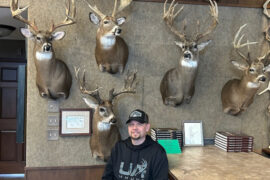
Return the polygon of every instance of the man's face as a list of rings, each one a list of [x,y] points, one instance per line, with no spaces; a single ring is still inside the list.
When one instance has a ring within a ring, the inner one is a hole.
[[[128,129],[129,137],[130,135],[131,139],[136,140],[140,140],[140,139],[145,137],[150,128],[150,124],[142,123],[140,123],[136,121],[130,121],[132,122],[128,123]]]

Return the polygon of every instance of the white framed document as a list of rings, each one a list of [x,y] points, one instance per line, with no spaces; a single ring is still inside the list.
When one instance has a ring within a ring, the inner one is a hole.
[[[89,109],[61,109],[60,112],[60,129],[59,127],[60,132],[60,136],[71,136],[86,135],[90,135],[91,133],[91,110]]]
[[[184,121],[183,124],[183,132],[184,142],[184,146],[204,146],[203,130],[202,121]]]

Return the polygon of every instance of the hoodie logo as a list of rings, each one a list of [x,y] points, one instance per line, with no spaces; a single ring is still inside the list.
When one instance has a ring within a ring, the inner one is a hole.
[[[119,173],[121,177],[119,178],[124,178],[121,176],[125,176],[124,179],[128,179],[126,178],[131,177],[131,179],[134,179],[134,177],[138,176],[139,174],[141,179],[144,179],[146,172],[147,165],[147,161],[143,159],[142,159],[141,163],[136,165],[133,170],[133,163],[130,163],[129,169],[128,171],[124,171],[123,169],[124,165],[124,162],[121,162],[120,166]]]

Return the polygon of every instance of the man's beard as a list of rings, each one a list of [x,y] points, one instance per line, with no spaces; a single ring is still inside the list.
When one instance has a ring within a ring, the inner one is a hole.
[[[141,135],[137,136],[139,137],[135,137],[131,136],[132,141],[133,140],[137,140],[141,139]]]

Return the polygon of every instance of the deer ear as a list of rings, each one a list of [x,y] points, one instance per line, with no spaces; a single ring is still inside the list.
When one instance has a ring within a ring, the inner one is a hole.
[[[242,71],[243,71],[247,70],[249,66],[246,64],[240,63],[236,61],[234,61],[234,60],[230,62],[238,69]]]
[[[175,41],[175,44],[181,48],[183,48],[184,43],[180,41]]]
[[[211,41],[212,40],[208,40],[208,41],[200,43],[198,46],[198,51],[202,51]]]
[[[100,22],[99,18],[93,13],[91,11],[89,14],[89,18],[92,23],[96,25],[98,25]]]
[[[53,40],[60,40],[64,38],[65,34],[65,32],[63,31],[59,31],[61,32],[55,32],[52,34]]]
[[[124,17],[119,18],[117,19],[117,23],[118,25],[122,25],[126,20],[126,18]]]
[[[21,34],[27,38],[32,39],[34,39],[34,34],[29,30],[31,29],[25,28],[20,28],[20,30]]]
[[[270,72],[270,64],[265,67],[263,69],[264,72]]]
[[[85,102],[90,108],[97,109],[98,105],[98,104],[91,99],[89,98],[83,98],[83,99]]]

